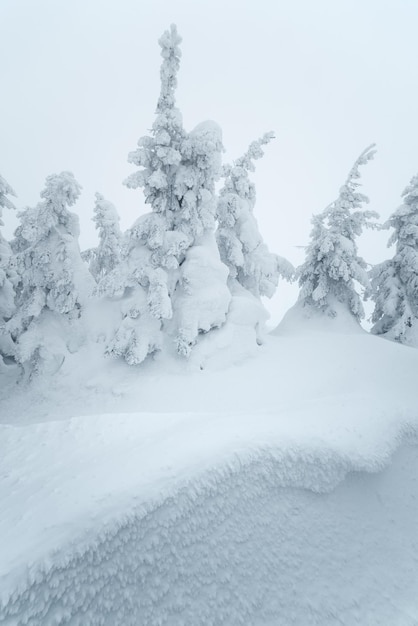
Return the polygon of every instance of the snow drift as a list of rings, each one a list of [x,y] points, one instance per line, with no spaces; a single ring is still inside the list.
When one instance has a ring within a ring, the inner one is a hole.
[[[147,367],[132,372],[124,363],[109,363],[88,380],[91,360],[83,371],[79,354],[61,369],[52,388],[26,394],[2,404],[0,435],[0,624],[13,625],[247,624],[260,625],[396,624],[410,626],[418,621],[418,545],[416,538],[418,464],[417,351],[365,334],[347,318],[301,320],[298,306],[255,357],[235,368],[178,375]],[[24,412],[37,398],[38,419]]]

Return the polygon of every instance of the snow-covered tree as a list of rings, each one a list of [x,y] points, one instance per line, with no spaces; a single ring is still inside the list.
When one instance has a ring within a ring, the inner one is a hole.
[[[221,260],[215,236],[216,201],[215,182],[220,175],[222,144],[221,129],[213,122],[200,123],[189,135],[184,150],[184,157],[176,179],[176,191],[182,199],[178,217],[177,228],[188,236],[191,242],[180,263],[176,286],[172,294],[173,308],[173,322],[167,327],[173,336],[179,354],[189,356],[192,348],[196,344],[199,334],[221,326],[225,322],[231,297],[227,284],[229,270]]]
[[[293,268],[288,262],[269,251],[259,231],[257,221],[253,212],[256,201],[256,192],[254,183],[250,181],[249,173],[255,171],[254,161],[262,157],[264,153],[262,147],[271,141],[275,134],[268,132],[259,139],[251,143],[246,153],[231,166],[224,166],[225,183],[220,192],[218,207],[218,224],[217,239],[222,261],[228,266],[230,278],[235,280],[256,297],[264,296],[272,297],[277,287],[280,274],[289,280],[293,274]]]
[[[300,299],[303,303],[320,309],[332,316],[336,315],[335,302],[341,302],[358,321],[364,316],[362,301],[356,287],[356,283],[365,289],[369,288],[369,278],[367,272],[367,265],[363,258],[359,256],[356,238],[361,235],[363,229],[377,227],[371,219],[379,217],[375,212],[364,210],[361,205],[368,202],[368,198],[358,191],[360,174],[359,168],[373,158],[375,152],[373,144],[362,152],[350,171],[347,180],[340,190],[339,197],[320,214],[314,217],[310,243],[307,248],[305,263],[298,269],[299,283],[301,288]]]
[[[131,189],[143,188],[146,203],[151,205],[152,212],[140,217],[126,234],[122,263],[104,279],[99,287],[100,292],[111,297],[122,296],[122,322],[107,348],[108,354],[124,357],[129,364],[138,364],[162,346],[161,320],[172,318],[172,307],[168,282],[168,272],[179,267],[178,257],[184,253],[190,242],[185,234],[173,231],[174,213],[180,202],[174,191],[175,177],[182,158],[181,145],[186,136],[180,112],[175,105],[175,92],[181,53],[179,46],[181,39],[173,25],[169,32],[165,32],[159,41],[163,60],[160,73],[161,89],[151,135],[139,138],[137,150],[129,154],[128,161],[141,168],[128,177],[125,183]]]
[[[100,193],[95,193],[96,197],[93,220],[98,231],[99,243],[97,247],[88,249],[82,253],[83,260],[87,262],[91,273],[97,282],[112,271],[119,264],[121,257],[122,235],[119,225],[119,216],[116,209],[113,204],[104,198]]]
[[[12,188],[0,174],[0,217],[2,217],[2,209],[5,208],[11,209],[15,209],[14,205],[7,196],[12,196],[16,197],[16,194]]]
[[[41,193],[42,200],[35,208],[28,208],[19,213],[20,221],[12,246],[16,253],[17,269],[19,276],[17,295],[17,310],[6,326],[18,344],[15,357],[28,371],[39,370],[46,361],[62,362],[66,349],[70,348],[75,336],[70,323],[78,318],[83,305],[93,289],[94,282],[81,258],[78,242],[79,230],[78,217],[67,209],[77,201],[81,188],[70,171],[47,176],[45,189]]]
[[[226,269],[220,261],[216,246],[213,246],[216,207],[214,182],[219,173],[222,146],[219,128],[213,122],[200,125],[188,135],[184,129],[180,112],[175,105],[175,92],[181,53],[179,47],[181,40],[174,25],[159,40],[163,60],[161,68],[161,90],[151,134],[139,140],[137,149],[129,155],[129,161],[141,168],[124,182],[130,189],[143,188],[146,203],[151,205],[152,212],[140,217],[126,235],[122,262],[118,268],[103,280],[100,291],[110,296],[123,295],[122,307],[123,319],[107,349],[108,354],[122,356],[131,364],[141,363],[148,355],[162,348],[164,337],[175,343],[180,354],[188,355],[200,332],[205,332],[224,321],[230,296],[226,284]],[[203,269],[207,270],[206,276],[195,276]]]
[[[388,247],[396,243],[396,249],[394,257],[374,267],[371,272],[372,280],[372,291],[375,307],[372,317],[373,326],[372,333],[382,335],[405,344],[418,346],[418,175],[415,175],[402,194],[403,203],[390,217],[383,227],[395,229],[389,240]]]
[[[10,245],[3,236],[0,230],[0,367],[5,357],[12,357],[14,354],[14,343],[9,332],[6,327],[6,323],[12,316],[15,311],[15,289],[17,282],[17,274],[14,267],[14,257]],[[16,195],[14,191],[2,176],[0,176],[0,229],[4,224],[2,218],[2,214],[3,208],[14,209],[15,207],[8,197]]]

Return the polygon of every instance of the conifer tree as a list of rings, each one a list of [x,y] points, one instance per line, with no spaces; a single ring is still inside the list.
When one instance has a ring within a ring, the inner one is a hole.
[[[356,289],[356,282],[366,290],[369,286],[366,261],[359,256],[356,239],[362,232],[364,228],[372,228],[377,226],[371,220],[379,216],[374,212],[365,210],[361,206],[369,201],[367,197],[358,191],[360,174],[359,167],[369,162],[375,153],[373,144],[362,152],[350,171],[345,183],[341,188],[338,198],[319,215],[314,216],[310,243],[307,248],[305,263],[298,269],[301,302],[322,310],[331,316],[336,316],[335,303],[340,301],[358,321],[364,316],[362,301]]]
[[[179,354],[188,357],[200,334],[222,326],[226,319],[231,296],[227,285],[228,269],[221,260],[215,236],[215,224],[217,201],[215,191],[215,182],[219,177],[221,165],[222,140],[221,129],[214,122],[205,122],[200,124],[190,133],[184,146],[184,157],[176,178],[176,191],[182,197],[179,215],[179,228],[188,234],[191,242],[184,255],[184,259],[179,267],[178,281],[172,297],[173,305],[173,321],[166,326],[173,337]]]
[[[17,283],[17,274],[14,267],[14,257],[10,245],[3,236],[0,229],[0,367],[3,363],[5,358],[14,356],[14,343],[9,332],[6,327],[6,323],[12,316],[15,310],[15,290]],[[16,196],[14,191],[3,177],[0,175],[0,228],[5,225],[2,219],[2,214],[3,208],[14,209],[15,207],[7,196]]]
[[[389,240],[388,246],[396,244],[394,257],[374,267],[371,272],[372,280],[372,287],[371,292],[375,301],[375,307],[372,317],[373,326],[372,333],[385,336],[405,344],[418,346],[418,174],[412,178],[410,183],[402,194],[403,204],[392,214],[383,227],[395,229]]]
[[[174,25],[159,40],[163,61],[161,67],[161,89],[151,136],[141,137],[137,150],[129,154],[129,161],[141,168],[125,181],[128,188],[143,188],[146,203],[151,205],[151,212],[139,218],[127,233],[121,265],[103,281],[100,292],[112,296],[123,295],[122,309],[123,319],[107,349],[107,353],[124,357],[128,363],[137,364],[163,346],[164,338],[175,344],[180,354],[188,356],[200,332],[205,332],[224,321],[230,298],[216,246],[213,246],[216,205],[215,199],[214,182],[218,174],[222,146],[219,128],[213,124],[202,124],[189,134],[184,129],[180,112],[175,105],[175,92],[181,53],[179,47],[181,40]],[[211,277],[218,283],[217,296],[212,290],[211,301],[212,316],[202,310],[208,297],[202,293],[202,282],[198,287],[192,273],[205,255],[207,268],[210,262],[219,268]]]
[[[218,207],[218,224],[217,239],[222,261],[228,266],[230,278],[236,281],[256,297],[264,296],[272,297],[277,287],[280,274],[289,280],[293,274],[293,268],[288,262],[274,254],[270,253],[260,234],[257,222],[253,212],[256,201],[256,192],[254,183],[250,181],[249,173],[255,171],[254,161],[261,158],[264,153],[262,147],[270,142],[275,135],[271,131],[252,143],[246,153],[231,166],[224,166],[225,183],[220,192]]]
[[[71,322],[78,318],[82,307],[93,290],[94,281],[82,261],[78,244],[79,228],[77,216],[67,209],[77,201],[81,188],[70,172],[47,176],[45,188],[41,193],[42,200],[35,208],[28,208],[19,213],[20,224],[15,233],[15,238],[12,244],[16,254],[19,282],[17,294],[17,311],[7,325],[17,343],[16,360],[29,371],[38,371],[48,359],[62,360],[72,337]]]
[[[121,259],[122,235],[119,225],[119,216],[113,204],[105,199],[100,193],[95,193],[96,197],[93,220],[98,231],[99,243],[97,247],[88,249],[82,253],[83,260],[88,263],[90,271],[97,283],[118,266]]]

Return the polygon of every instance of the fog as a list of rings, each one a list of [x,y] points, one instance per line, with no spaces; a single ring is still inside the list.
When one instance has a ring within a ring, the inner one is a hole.
[[[238,157],[252,140],[268,130],[275,130],[276,138],[257,165],[257,220],[270,249],[298,264],[303,260],[303,247],[308,242],[312,214],[320,211],[335,198],[354,160],[367,145],[376,141],[378,150],[375,160],[363,170],[363,191],[371,198],[370,207],[380,213],[383,220],[400,204],[400,194],[418,169],[418,82],[416,78],[418,6],[417,0],[287,0],[232,1],[228,0],[70,0],[0,0],[0,52],[2,85],[0,101],[0,172],[18,193],[17,208],[36,204],[47,174],[70,169],[83,186],[83,194],[75,208],[81,220],[81,248],[93,246],[97,240],[92,217],[95,191],[99,191],[116,205],[125,229],[146,209],[141,192],[126,189],[121,182],[133,169],[126,156],[152,125],[159,89],[160,51],[157,38],[174,22],[183,38],[177,102],[188,130],[204,119],[213,119],[222,126],[226,162]],[[371,264],[386,258],[388,232],[369,233],[360,240],[360,251]],[[275,322],[297,297],[297,287],[281,284],[273,301],[268,304]],[[11,237],[16,218],[7,211],[5,233]]]

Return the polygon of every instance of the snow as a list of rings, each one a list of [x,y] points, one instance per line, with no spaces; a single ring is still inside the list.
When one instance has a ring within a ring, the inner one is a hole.
[[[0,444],[0,624],[30,624],[124,624],[304,624],[389,624],[410,625],[417,624],[418,545],[416,538],[418,462],[417,351],[365,333],[343,308],[331,319],[298,304],[254,356],[233,367],[179,370],[170,360],[158,360],[135,367],[88,352],[70,355],[54,378],[39,379],[37,387],[18,394],[9,392],[13,381],[2,377]]]
[[[414,176],[402,195],[403,203],[389,218],[382,228],[394,228],[388,243],[389,247],[396,243],[396,250],[392,259],[383,262],[372,268],[371,273],[371,295],[376,305],[372,317],[373,326],[372,332],[414,347],[418,347],[417,300],[418,272],[418,256],[417,252],[418,234],[418,176]]]
[[[190,419],[175,420],[167,433],[166,416],[157,417],[157,427],[139,440],[132,438],[134,416],[107,418],[97,431],[97,419],[72,421],[66,433],[61,428],[64,456],[76,452],[78,473],[48,483],[56,495],[50,509],[38,504],[45,492],[45,476],[33,475],[34,515],[24,521],[31,526],[57,507],[61,533],[52,527],[45,528],[38,548],[45,550],[45,542],[67,545],[65,551],[58,549],[35,568],[32,563],[24,585],[17,585],[9,606],[10,614],[17,607],[19,619],[32,615],[32,623],[70,623],[70,615],[78,623],[100,624],[167,623],[178,615],[180,623],[297,623],[333,623],[337,614],[354,624],[353,618],[370,613],[370,624],[386,623],[383,618],[399,618],[403,611],[391,606],[390,597],[396,589],[398,604],[408,601],[414,611],[415,581],[407,577],[417,555],[410,549],[415,535],[417,456],[406,448],[396,455],[392,475],[387,471],[377,477],[362,474],[349,475],[344,484],[331,491],[348,471],[368,472],[382,468],[388,457],[376,449],[374,463],[365,462],[361,454],[350,462],[320,445],[309,454],[287,441],[285,453],[274,451],[274,440],[262,454],[246,457],[235,452],[235,459],[221,464],[231,453],[226,446],[221,457],[214,433],[219,422],[203,429],[193,443],[201,442],[185,460],[191,448],[176,449],[177,433],[189,433]],[[127,480],[121,492],[114,469],[120,465],[122,451]],[[83,445],[86,436],[102,435],[100,445],[86,451]],[[37,435],[51,437],[56,445],[56,432],[51,424],[41,426]],[[135,480],[129,471],[138,468],[138,454],[149,469]],[[35,559],[39,556],[27,538],[20,546]],[[122,514],[133,486],[137,492],[128,513]],[[207,472],[211,452],[218,456],[218,467]],[[156,469],[156,454],[166,453],[165,467]],[[116,455],[109,458],[105,449],[118,431],[112,447]],[[21,536],[22,522],[8,538],[10,542]],[[255,443],[267,445],[269,428]],[[234,443],[235,450],[245,444],[245,434]],[[62,622],[52,620],[57,610],[63,612]],[[188,479],[190,470],[201,472],[192,482]],[[68,545],[70,533],[82,536]],[[243,418],[244,430],[248,437],[248,420]],[[86,508],[95,511],[86,518]],[[395,488],[401,480],[403,492]],[[102,476],[101,489],[96,474]],[[237,435],[233,427],[228,436]],[[80,496],[76,488],[84,485]],[[86,498],[93,486],[92,498]],[[114,500],[109,508],[110,493]],[[69,530],[68,520],[74,520]]]
[[[11,626],[220,625],[418,624],[418,543],[416,539],[418,461],[417,352],[365,333],[358,324],[364,313],[359,288],[376,300],[373,331],[409,344],[418,331],[398,333],[401,325],[412,329],[415,312],[411,293],[418,290],[416,245],[417,176],[403,196],[410,209],[395,213],[403,224],[391,239],[399,244],[393,267],[386,261],[370,283],[365,260],[358,256],[356,239],[377,215],[361,208],[367,197],[359,191],[359,167],[374,157],[373,145],[360,154],[336,200],[316,217],[305,264],[295,273],[290,263],[268,250],[256,223],[256,188],[249,176],[274,133],[263,135],[231,166],[222,166],[222,130],[214,121],[203,122],[187,133],[175,97],[181,55],[179,35],[174,24],[161,38],[160,92],[154,123],[127,160],[141,169],[124,180],[129,189],[142,188],[151,212],[141,216],[122,236],[115,207],[97,193],[94,219],[99,231],[100,246],[80,254],[78,216],[70,211],[82,189],[70,172],[48,175],[40,204],[19,212],[20,222],[11,244],[0,238],[0,624]],[[300,299],[276,330],[266,337],[267,315],[262,298],[273,296],[280,276],[290,280],[299,276]],[[6,197],[15,193],[0,176],[0,209],[14,207]],[[395,303],[401,316],[389,335]],[[224,184],[218,193],[216,184],[223,176]]]

